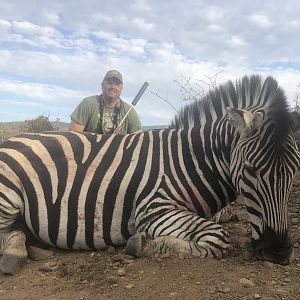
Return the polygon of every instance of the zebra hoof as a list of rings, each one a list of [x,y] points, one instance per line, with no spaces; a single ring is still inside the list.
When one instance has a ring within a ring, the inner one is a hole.
[[[26,257],[19,257],[11,255],[4,254],[0,260],[0,272],[4,273],[5,274],[14,274],[18,272],[26,261]]]
[[[146,243],[146,233],[138,233],[128,239],[125,249],[125,253],[135,257],[142,257],[144,254],[144,250]]]

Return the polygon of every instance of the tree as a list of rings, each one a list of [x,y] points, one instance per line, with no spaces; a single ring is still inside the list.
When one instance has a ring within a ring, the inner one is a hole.
[[[295,98],[294,103],[295,101],[295,106],[294,110],[298,112],[300,112],[300,108],[299,104],[300,98],[300,84],[299,82],[296,88]]]
[[[19,133],[19,132],[12,129],[7,126],[3,123],[1,121],[0,126],[0,141],[1,143],[5,140],[9,138],[14,136]]]
[[[38,133],[48,131],[57,131],[58,129],[57,123],[59,122],[58,118],[54,124],[49,121],[49,117],[48,117],[41,115],[36,118],[30,120],[26,120],[24,126],[25,126],[24,131],[34,133]]]

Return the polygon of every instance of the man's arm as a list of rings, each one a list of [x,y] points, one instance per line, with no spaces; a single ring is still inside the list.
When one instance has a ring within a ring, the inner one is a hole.
[[[74,120],[71,120],[71,125],[70,123],[69,131],[82,132],[83,132],[85,126],[82,125]]]
[[[128,116],[128,133],[139,133],[143,132],[142,125],[138,115],[135,109],[133,108],[132,108]]]

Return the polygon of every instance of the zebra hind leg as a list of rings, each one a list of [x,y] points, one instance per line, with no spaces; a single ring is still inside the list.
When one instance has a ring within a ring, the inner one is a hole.
[[[9,231],[1,229],[0,232],[0,255],[2,255],[0,259],[0,272],[7,274],[14,274],[18,272],[26,261],[27,257],[27,251],[25,243],[26,241],[26,237],[24,232],[20,230]]]
[[[229,233],[219,224],[198,216],[192,212],[173,208],[168,211],[162,210],[160,215],[160,207],[158,207],[155,215],[152,210],[151,212],[154,218],[150,219],[148,214],[144,212],[136,226],[138,233],[129,239],[125,251],[129,254],[136,256],[155,256],[159,255],[166,256],[172,256],[177,255],[185,257],[214,258],[218,259],[226,256],[231,248]]]
[[[231,249],[231,245],[229,243],[229,235],[228,237],[221,247],[216,248],[212,249],[209,247],[207,242],[201,241],[196,242],[194,241],[188,241],[177,238],[173,236],[160,236],[152,240],[148,238],[145,232],[141,232],[143,233],[138,233],[129,239],[125,248],[125,253],[137,257],[154,257],[158,256],[165,257],[174,257],[172,256],[183,258],[189,257],[208,258],[214,258],[219,259],[225,257]]]

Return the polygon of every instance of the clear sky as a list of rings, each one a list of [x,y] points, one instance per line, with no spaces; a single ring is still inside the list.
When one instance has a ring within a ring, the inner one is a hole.
[[[0,0],[0,122],[27,120],[41,115],[49,116],[52,121],[58,118],[62,121],[70,122],[69,115],[84,97],[101,93],[100,84],[107,70],[116,68],[123,73],[124,83],[122,99],[130,103],[145,81],[149,82],[148,88],[138,103],[136,108],[144,125],[159,125],[168,124],[176,112],[169,104],[157,96],[167,99],[177,110],[184,104],[182,90],[179,84],[191,83],[194,93],[208,86],[202,83],[218,73],[217,83],[254,73],[274,76],[285,90],[292,106],[300,79],[300,2],[296,0],[254,0],[250,1],[216,0],[166,0],[111,0],[107,1],[97,0],[44,0]]]

